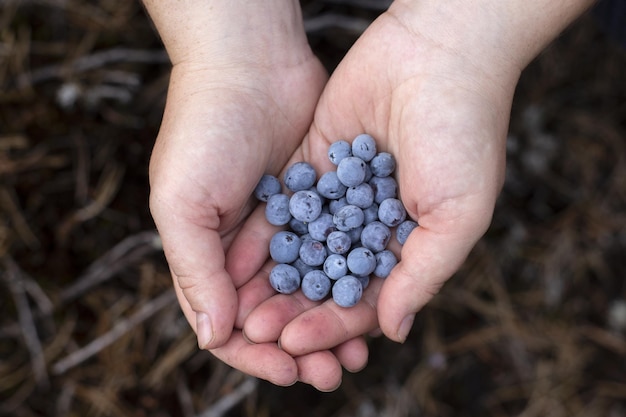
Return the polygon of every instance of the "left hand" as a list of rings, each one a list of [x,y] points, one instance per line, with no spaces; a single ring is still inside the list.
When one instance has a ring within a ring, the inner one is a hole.
[[[489,46],[459,51],[449,38],[434,39],[410,26],[419,9],[396,3],[375,22],[355,44],[331,77],[320,99],[309,135],[291,160],[307,160],[321,173],[334,168],[326,157],[329,144],[340,139],[352,140],[359,133],[368,133],[375,137],[379,149],[394,154],[398,161],[397,177],[401,198],[410,216],[421,224],[398,253],[402,260],[386,280],[373,279],[358,305],[347,309],[339,307],[331,300],[321,303],[306,302],[299,293],[289,296],[279,295],[253,303],[256,307],[245,320],[244,332],[251,341],[262,343],[279,339],[282,348],[295,357],[334,347],[379,328],[390,339],[401,342],[405,340],[416,313],[436,294],[445,282],[460,266],[476,242],[489,226],[496,199],[504,177],[505,141],[512,98],[520,71],[513,61],[490,55]],[[246,231],[242,230],[237,239],[247,239]],[[248,290],[241,288],[241,296],[246,297]]]
[[[276,342],[252,345],[246,342],[240,329],[246,314],[245,301],[240,311],[237,289],[263,275],[268,249],[262,238],[277,229],[265,222],[239,245],[230,245],[256,204],[249,196],[263,173],[277,173],[300,143],[311,122],[314,109],[328,74],[311,51],[304,32],[298,2],[293,0],[275,0],[258,4],[219,2],[209,9],[202,1],[180,3],[160,1],[145,2],[164,40],[173,64],[163,122],[152,154],[150,167],[151,195],[150,207],[161,237],[180,305],[188,321],[198,336],[199,345],[235,368],[278,385],[289,385],[300,379],[323,390],[333,389],[341,379],[341,365],[349,368],[364,355],[361,341],[346,342],[357,355],[345,355],[343,347],[294,358],[280,349]],[[256,292],[256,296],[270,295],[266,289]]]

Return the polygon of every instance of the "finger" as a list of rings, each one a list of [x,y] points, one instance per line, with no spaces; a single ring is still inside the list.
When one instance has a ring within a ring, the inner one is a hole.
[[[292,294],[276,294],[261,304],[246,318],[243,328],[246,338],[255,343],[275,342],[279,340],[281,333],[286,325],[302,313],[311,309],[320,304],[307,299],[300,290]]]
[[[269,244],[272,236],[282,228],[271,225],[265,218],[265,204],[259,204],[246,221],[239,231],[232,242],[227,252],[225,262],[225,268],[229,273],[236,288],[240,287],[250,280],[259,270],[267,260],[269,253]]]
[[[458,270],[481,233],[438,233],[421,224],[410,235],[401,252],[401,260],[386,279],[381,289],[378,301],[378,317],[381,330],[389,338],[398,342],[404,342],[412,326],[415,314],[437,294],[447,279]]]
[[[331,350],[343,367],[348,371],[354,373],[358,372],[367,366],[369,350],[366,342],[363,337],[356,337],[345,342],[336,347]]]
[[[324,351],[315,352],[295,358],[298,368],[298,377],[299,381],[311,385],[320,391],[325,392],[330,392],[336,390],[340,385],[342,381],[342,368],[340,363],[333,353],[326,350]]]
[[[165,253],[181,303],[185,315],[198,336],[199,347],[206,349],[219,346],[228,340],[233,327],[237,309],[237,294],[230,277],[224,268],[224,251],[219,234],[209,228],[193,224],[181,217],[169,216],[165,219],[155,214],[155,220],[161,236]]]
[[[255,276],[237,290],[238,298],[238,310],[235,322],[235,327],[239,329],[243,329],[246,320],[250,313],[258,306],[277,293],[271,286],[269,282],[269,273],[273,264],[275,263],[269,262],[260,269]],[[264,341],[276,341],[277,339]]]
[[[222,347],[210,350],[216,357],[232,367],[245,373],[268,381],[276,385],[283,386],[289,386],[294,384],[299,379],[299,373],[298,366],[295,359],[285,352],[278,348],[277,343],[250,344],[244,339],[240,331],[233,331],[230,339]]]
[[[282,349],[294,356],[300,356],[311,352],[333,348],[349,340],[367,333],[378,326],[376,307],[376,300],[383,280],[377,278],[372,278],[360,301],[355,306],[347,308],[340,307],[332,300],[327,301],[317,307],[304,312],[296,317],[286,325],[280,336],[280,343]]]

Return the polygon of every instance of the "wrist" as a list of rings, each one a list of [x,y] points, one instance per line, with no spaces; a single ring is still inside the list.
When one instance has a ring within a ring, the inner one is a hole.
[[[158,31],[173,64],[186,63],[209,63],[213,66],[217,66],[221,63],[232,66],[233,60],[246,61],[260,65],[284,65],[289,63],[280,61],[301,59],[298,53],[292,54],[291,51],[301,51],[303,56],[309,56],[310,51],[304,30],[299,2],[295,0],[268,0],[261,2],[249,2],[224,0],[208,3],[198,0],[177,1],[155,0],[144,0],[144,4]]]
[[[471,60],[475,66],[482,62],[484,70],[497,69],[520,72],[554,39],[574,20],[593,4],[594,0],[513,0],[509,1],[493,0],[451,0],[443,2],[436,0],[396,0],[389,9],[401,23],[422,35],[445,50]]]

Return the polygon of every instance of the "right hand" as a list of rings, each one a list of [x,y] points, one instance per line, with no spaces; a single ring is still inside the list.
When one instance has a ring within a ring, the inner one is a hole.
[[[562,27],[585,6],[588,0],[570,0],[567,5],[542,0],[501,2],[497,0],[476,1],[396,0],[387,12],[374,22],[354,45],[330,78],[320,99],[309,134],[294,156],[294,160],[307,160],[321,172],[333,168],[327,157],[328,144],[339,139],[350,140],[360,133],[370,133],[377,139],[379,149],[393,153],[398,160],[397,176],[401,197],[410,215],[420,223],[401,250],[401,261],[386,280],[372,280],[358,305],[346,310],[329,301],[316,305],[304,302],[298,293],[288,296],[278,295],[261,304],[247,318],[244,330],[250,339],[263,343],[269,335],[280,338],[282,349],[296,356],[332,348],[378,328],[393,341],[404,342],[416,314],[438,291],[463,262],[475,243],[487,229],[504,176],[506,134],[513,94],[521,70]],[[238,238],[245,239],[243,230]]]

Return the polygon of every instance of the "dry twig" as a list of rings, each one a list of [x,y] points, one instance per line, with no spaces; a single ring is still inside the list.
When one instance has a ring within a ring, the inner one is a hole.
[[[43,349],[37,332],[29,302],[27,298],[22,277],[21,272],[17,264],[8,256],[3,259],[5,270],[4,278],[13,296],[18,314],[18,319],[25,343],[30,355],[35,380],[39,386],[45,387],[49,385],[49,381]]]
[[[91,264],[87,271],[78,278],[75,283],[61,292],[60,300],[61,304],[76,298],[90,289],[112,277],[122,270],[126,268],[131,264],[143,258],[148,254],[162,249],[159,236],[156,231],[144,231],[128,237],[123,240],[112,248]]]
[[[249,395],[254,392],[258,384],[258,379],[251,377],[247,377],[235,390],[221,398],[211,406],[196,417],[223,417],[225,414]]]
[[[32,249],[39,247],[39,241],[19,207],[19,206],[13,194],[5,187],[0,186],[0,208],[2,208],[8,212],[9,216],[12,221],[14,230],[15,230],[20,238],[26,245]]]
[[[155,299],[148,302],[144,305],[132,316],[124,320],[119,322],[109,331],[80,349],[72,353],[54,364],[52,368],[53,374],[58,375],[63,373],[87,360],[116,341],[122,336],[144,321],[150,318],[162,309],[174,303],[176,299],[174,291],[171,289],[165,292]]]
[[[21,74],[18,78],[17,85],[21,88],[53,79],[57,79],[72,74],[76,74],[122,62],[129,63],[135,63],[156,64],[169,62],[169,58],[164,50],[154,50],[132,49],[119,47],[79,57],[69,65],[59,64],[52,65],[40,68],[28,73]]]
[[[64,220],[61,223],[57,230],[58,239],[61,244],[65,244],[69,237],[71,231],[76,225],[98,216],[111,203],[121,186],[125,168],[115,163],[109,163],[105,168],[101,176],[93,201],[72,213]]]

